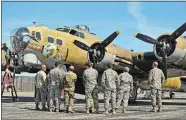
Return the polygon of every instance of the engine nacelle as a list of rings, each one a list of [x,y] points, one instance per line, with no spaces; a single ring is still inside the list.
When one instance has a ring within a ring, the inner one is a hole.
[[[110,64],[114,64],[114,61],[116,56],[114,56],[108,53],[105,53],[104,57],[100,62],[96,64],[96,68],[103,69],[107,68],[107,66],[110,62]]]
[[[167,58],[167,62],[170,63],[174,63],[172,64],[179,65],[186,66],[186,51],[183,50],[177,47],[176,48],[172,55]]]
[[[176,41],[177,42],[172,42],[168,43],[169,48],[167,52],[167,63],[170,63],[175,65],[180,66],[186,67],[186,47],[185,49],[186,45],[186,40],[180,37],[181,38],[177,38]],[[155,56],[161,61],[162,61],[161,49],[162,48],[158,47],[159,46],[155,44],[153,48]],[[166,37],[168,37],[171,35],[163,35],[157,38],[158,41],[162,41],[166,39]]]

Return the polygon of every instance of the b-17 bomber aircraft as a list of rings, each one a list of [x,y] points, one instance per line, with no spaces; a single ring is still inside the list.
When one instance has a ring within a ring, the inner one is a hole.
[[[75,66],[75,71],[78,75],[78,79],[76,83],[76,93],[84,94],[84,87],[82,78],[82,74],[85,69],[85,64],[90,61],[92,62],[94,66],[99,72],[99,77],[98,82],[100,86],[101,80],[101,76],[103,71],[107,69],[107,64],[110,63],[114,65],[113,69],[119,73],[123,72],[123,68],[127,66],[130,68],[130,73],[134,78],[134,89],[131,94],[130,101],[133,102],[136,100],[137,94],[137,88],[140,87],[143,89],[150,89],[145,87],[144,83],[148,80],[148,76],[149,72],[152,68],[152,62],[157,61],[160,63],[159,67],[164,71],[165,77],[169,79],[167,79],[164,85],[164,90],[170,89],[168,90],[186,91],[186,77],[179,77],[186,75],[186,38],[180,36],[186,31],[186,23],[185,23],[171,34],[164,34],[159,36],[156,40],[152,38],[142,34],[138,33],[135,34],[135,37],[149,43],[154,44],[154,49],[150,52],[138,53],[127,50],[111,43],[121,32],[117,31],[114,32],[104,40],[99,39],[95,34],[90,32],[89,28],[85,25],[78,25],[73,28],[65,26],[61,26],[55,29],[49,29],[48,27],[41,25],[36,25],[28,27],[21,27],[16,29],[11,32],[10,39],[12,49],[15,51],[14,58],[10,63],[10,67],[17,73],[24,72],[35,73],[40,70],[40,65],[43,63],[47,65],[48,71],[54,67],[55,61],[60,61],[63,65],[61,69],[66,70],[71,64]],[[6,51],[5,47],[2,47],[2,68],[4,68],[6,61],[4,56]]]

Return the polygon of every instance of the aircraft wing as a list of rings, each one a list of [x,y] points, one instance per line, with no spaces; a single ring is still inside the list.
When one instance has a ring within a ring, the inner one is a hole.
[[[155,52],[145,52],[141,53],[133,53],[133,64],[141,71],[143,71],[143,74],[147,74],[148,75],[150,70],[152,69],[152,63],[155,61],[159,63],[159,66],[157,66],[161,69],[163,69],[163,65],[162,64],[156,57],[154,53]],[[181,69],[173,65],[169,64],[167,64],[167,76],[168,78],[173,77],[177,77],[181,76],[186,75],[186,71],[183,69]]]

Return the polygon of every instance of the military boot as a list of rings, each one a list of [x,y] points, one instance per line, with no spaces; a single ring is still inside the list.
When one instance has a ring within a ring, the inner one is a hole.
[[[35,110],[40,110],[39,105],[40,104],[36,104]]]
[[[150,112],[156,112],[156,107],[153,107],[152,111],[151,109]]]
[[[69,111],[69,107],[66,107],[66,113],[70,112]]]
[[[47,105],[48,109],[47,107],[47,110],[50,111],[50,107],[51,106]]]
[[[96,114],[99,114],[99,108],[96,108],[96,112],[95,110]]]
[[[73,107],[69,106],[68,111],[72,113],[75,113],[72,108]]]
[[[90,110],[92,114],[93,113],[95,112],[94,107],[90,107],[92,108]]]
[[[112,111],[113,114],[116,114],[116,112],[114,108]]]
[[[54,112],[54,108],[52,107],[50,107],[50,112]]]
[[[42,107],[42,111],[46,111],[47,109],[44,104]]]
[[[55,112],[56,110],[56,112],[60,112],[60,109],[56,108]]]
[[[126,113],[126,108],[123,108],[122,113]]]
[[[105,109],[105,114],[108,115],[109,111],[108,113],[108,108],[106,111]]]
[[[161,107],[158,107],[158,112],[161,112],[162,111]]]
[[[87,108],[86,113],[89,114],[89,109],[88,110]]]

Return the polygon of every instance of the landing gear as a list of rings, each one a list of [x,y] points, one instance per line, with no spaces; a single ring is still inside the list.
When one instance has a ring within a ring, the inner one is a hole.
[[[134,84],[133,89],[130,94],[129,103],[135,103],[136,102],[137,94],[137,86],[135,85]]]
[[[174,99],[175,97],[175,93],[171,92],[168,94],[170,95],[170,99]]]

